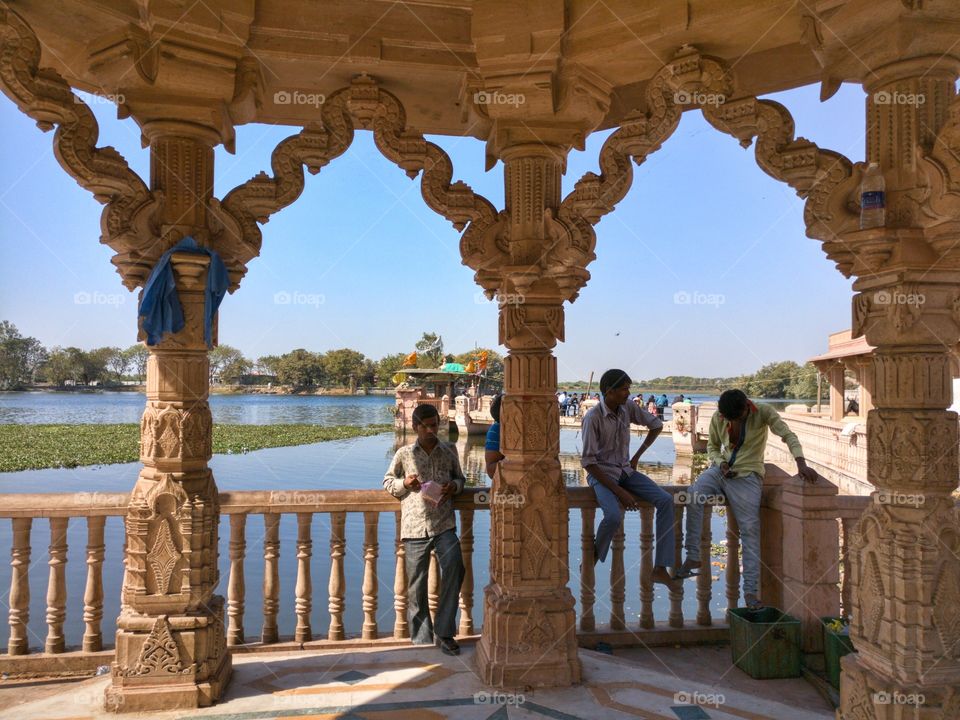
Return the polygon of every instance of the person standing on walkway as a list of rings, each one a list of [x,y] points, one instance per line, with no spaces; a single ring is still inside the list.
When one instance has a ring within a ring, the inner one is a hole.
[[[816,482],[818,473],[806,464],[799,440],[772,406],[764,403],[753,404],[740,389],[730,389],[720,395],[717,411],[710,422],[707,452],[711,466],[698,477],[687,493],[686,535],[685,540],[686,558],[676,575],[681,579],[696,575],[695,569],[701,567],[700,544],[704,504],[722,502],[724,497],[732,510],[740,531],[742,554],[744,603],[750,609],[762,607],[758,594],[760,571],[760,508],[764,467],[764,453],[769,430],[784,440],[795,460],[800,474],[808,482]]]
[[[663,420],[664,418],[665,409],[668,404],[668,399],[665,393],[662,393],[656,402],[657,411],[657,415],[660,420]]]
[[[502,393],[494,397],[490,406],[490,413],[494,421],[488,429],[485,440],[485,462],[486,474],[492,480],[498,464],[505,458],[504,454],[500,451],[500,432],[501,428],[500,421],[500,412],[503,395]]]
[[[459,594],[465,571],[458,537],[452,498],[463,490],[465,479],[454,444],[438,440],[439,413],[433,405],[419,405],[413,410],[412,423],[418,439],[397,451],[384,477],[383,486],[392,495],[401,500],[401,538],[405,548],[405,566],[408,584],[408,616],[412,643],[416,645],[437,644],[445,655],[458,655],[461,649],[455,640]],[[431,550],[436,553],[440,568],[440,594],[435,616],[435,623],[431,621],[428,604],[427,585]]]
[[[605,560],[614,534],[622,523],[625,510],[639,510],[639,501],[646,501],[656,508],[656,537],[655,566],[651,577],[653,582],[671,585],[674,581],[667,568],[674,566],[674,503],[672,495],[661,488],[650,478],[636,470],[639,459],[661,432],[663,424],[657,417],[629,401],[631,380],[623,370],[610,369],[600,378],[601,402],[586,413],[582,425],[583,448],[581,462],[588,475],[588,484],[594,489],[603,517],[596,532],[594,562]],[[643,443],[633,456],[629,457],[630,423],[647,426],[648,432]]]

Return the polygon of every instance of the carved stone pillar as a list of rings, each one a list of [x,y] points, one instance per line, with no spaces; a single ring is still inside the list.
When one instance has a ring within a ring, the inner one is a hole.
[[[476,655],[482,679],[491,686],[508,687],[567,685],[580,680],[575,631],[574,599],[569,588],[567,499],[559,461],[559,416],[556,401],[557,369],[552,349],[563,337],[565,296],[555,280],[542,271],[541,256],[547,243],[549,210],[560,202],[560,180],[565,152],[559,147],[528,144],[511,147],[501,154],[505,164],[506,204],[509,217],[510,265],[502,267],[498,292],[500,342],[509,349],[505,362],[505,395],[502,407],[502,450],[506,456],[494,478],[491,502],[491,553],[490,582],[485,590],[483,631]]]
[[[874,405],[873,399],[874,393],[873,385],[875,377],[873,369],[873,357],[869,353],[868,355],[856,357],[854,361],[855,370],[859,385],[859,414],[865,418],[868,416],[869,411],[873,409]]]
[[[141,460],[144,465],[131,496],[126,518],[127,544],[121,614],[119,618],[112,686],[107,689],[107,706],[124,712],[207,706],[221,697],[231,672],[231,662],[226,650],[222,597],[212,593],[218,582],[218,490],[207,464],[211,456],[212,420],[208,401],[208,350],[204,335],[205,285],[210,259],[207,255],[179,252],[170,256],[185,323],[184,328],[151,347],[147,370],[147,403],[141,422]],[[151,140],[152,189],[162,190],[165,198],[162,230],[170,241],[189,233],[203,240],[204,207],[212,192],[213,137],[189,127],[152,123],[144,128]]]
[[[830,390],[829,396],[830,400],[830,419],[836,422],[843,418],[846,406],[845,401],[845,368],[842,362],[836,360],[831,367],[828,374]]]
[[[868,341],[877,347],[874,363],[874,408],[868,414],[868,479],[877,489],[852,538],[851,557],[854,584],[851,636],[860,654],[844,662],[842,690],[844,718],[891,718],[907,704],[920,707],[920,717],[941,720],[960,716],[960,520],[952,493],[958,485],[958,414],[947,411],[952,395],[951,360],[948,349],[960,336],[960,272],[903,271],[888,279],[862,279],[856,283],[861,293],[855,297],[855,322],[864,325]]]
[[[958,415],[947,410],[952,398],[951,350],[960,338],[960,235],[956,199],[929,185],[928,170],[940,142],[948,148],[959,126],[944,130],[951,101],[957,109],[955,87],[958,63],[907,61],[889,65],[874,73],[868,85],[868,160],[878,162],[887,182],[887,226],[850,234],[849,240],[865,250],[857,260],[872,272],[859,272],[853,306],[853,335],[864,334],[875,350],[872,385],[874,408],[868,413],[868,479],[877,489],[856,528],[851,545],[852,578],[854,582],[851,636],[859,653],[843,660],[841,717],[847,720],[889,719],[910,717],[937,720],[960,717],[960,517],[951,494],[958,486]]]

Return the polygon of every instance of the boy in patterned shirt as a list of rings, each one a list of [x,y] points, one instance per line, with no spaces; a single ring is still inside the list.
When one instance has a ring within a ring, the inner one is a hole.
[[[405,547],[405,565],[408,584],[408,615],[412,644],[437,644],[446,655],[457,655],[461,651],[455,640],[459,593],[465,571],[458,537],[452,497],[463,490],[465,480],[454,445],[438,440],[439,414],[433,405],[419,405],[413,410],[412,421],[418,439],[413,444],[400,448],[396,453],[383,480],[384,488],[401,501],[401,538]],[[431,550],[436,552],[440,568],[440,595],[435,617],[435,624],[431,622],[427,597],[427,582]]]

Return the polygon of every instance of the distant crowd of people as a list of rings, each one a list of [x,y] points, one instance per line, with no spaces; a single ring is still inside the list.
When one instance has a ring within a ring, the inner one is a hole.
[[[562,417],[581,417],[585,411],[584,403],[589,397],[599,402],[601,398],[599,393],[568,393],[562,390],[556,393],[559,412]],[[641,394],[633,398],[636,404],[662,420],[664,419],[666,406],[678,403],[689,402],[682,393],[674,397],[672,403],[668,399],[666,394],[662,393],[658,398],[652,393],[646,401]]]
[[[599,393],[587,394],[589,393],[571,393],[569,394],[564,391],[559,391],[557,395],[558,406],[560,415],[566,417],[577,417],[581,416],[584,410],[583,406],[585,401],[589,398],[599,401],[600,399]]]

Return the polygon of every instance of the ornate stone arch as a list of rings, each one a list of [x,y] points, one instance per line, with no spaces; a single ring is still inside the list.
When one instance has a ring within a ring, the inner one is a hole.
[[[101,216],[101,242],[107,244],[117,253],[112,259],[127,288],[131,290],[144,283],[155,261],[149,253],[157,243],[147,239],[157,237],[159,230],[156,219],[163,202],[162,193],[152,191],[113,147],[98,147],[99,126],[90,108],[73,93],[68,83],[54,69],[40,68],[41,46],[32,29],[13,10],[3,7],[0,11],[0,89],[45,132],[56,128],[53,143],[56,158],[65,171],[105,206]]]
[[[379,151],[414,178],[422,172],[421,191],[426,204],[463,231],[462,243],[468,247],[480,247],[477,239],[497,223],[498,213],[491,203],[461,181],[453,182],[453,166],[447,153],[406,124],[406,114],[399,100],[366,75],[360,75],[349,86],[332,94],[323,106],[320,119],[278,144],[271,156],[272,175],[262,172],[228,193],[222,201],[211,197],[205,214],[207,229],[191,231],[223,257],[230,275],[230,291],[236,290],[250,260],[258,255],[262,237],[258,224],[268,222],[269,216],[296,201],[304,187],[303,165],[313,174],[349,148],[355,127],[372,130]],[[72,91],[68,83],[54,70],[40,67],[41,46],[34,32],[14,11],[0,7],[0,89],[45,131],[55,128],[54,151],[62,168],[105,206],[101,221],[101,240],[117,253],[112,260],[128,289],[142,287],[159,257],[185,234],[182,227],[160,225],[164,201],[163,191],[150,189],[113,147],[97,147],[99,128],[92,111]]]
[[[259,223],[266,223],[272,214],[293,203],[304,190],[303,165],[314,174],[349,148],[356,127],[373,131],[375,143],[383,155],[404,170],[411,179],[422,172],[421,194],[430,208],[450,221],[458,231],[464,231],[462,243],[470,245],[497,222],[498,214],[493,205],[461,181],[452,182],[453,172],[452,162],[444,150],[407,125],[405,112],[399,100],[364,73],[355,78],[350,86],[333,93],[323,105],[321,121],[280,142],[271,156],[272,176],[262,172],[229,192],[220,203],[213,199],[210,209],[213,220],[212,237],[228,254],[228,266],[241,267],[258,254],[262,239]]]
[[[678,127],[684,107],[690,99],[701,94],[720,94],[726,92],[729,85],[728,74],[719,60],[702,55],[692,46],[683,46],[651,79],[646,87],[644,107],[631,113],[605,141],[599,155],[600,175],[588,171],[577,181],[573,190],[563,199],[553,222],[555,235],[566,239],[566,243],[558,243],[545,254],[549,263],[565,254],[574,261],[567,263],[567,270],[579,283],[577,290],[590,278],[585,266],[595,258],[596,233],[593,227],[625,197],[633,182],[633,163],[639,165],[660,148]],[[575,292],[569,298],[575,300]]]

